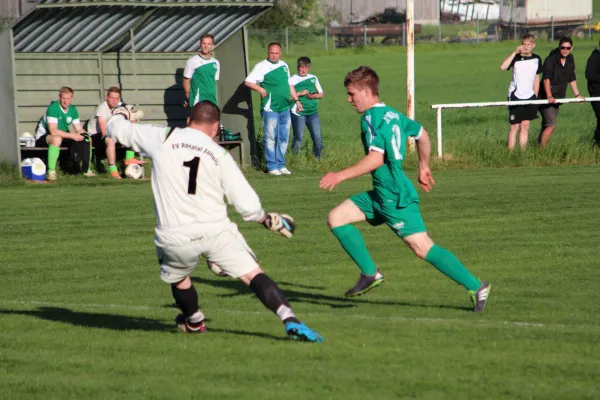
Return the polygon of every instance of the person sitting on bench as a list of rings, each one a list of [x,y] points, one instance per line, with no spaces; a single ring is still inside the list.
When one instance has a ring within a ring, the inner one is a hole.
[[[106,125],[108,120],[111,116],[112,111],[116,106],[121,105],[121,88],[114,86],[107,89],[106,100],[99,104],[87,124],[87,128],[92,138],[92,146],[98,151],[104,150],[109,166],[109,171],[112,177],[116,179],[122,179],[116,165],[116,153],[115,142],[110,138],[106,136]],[[125,156],[125,166],[132,164],[144,164],[144,162],[134,158],[135,153],[127,148]]]
[[[76,107],[71,105],[74,95],[74,90],[66,86],[60,88],[59,93],[58,100],[52,102],[48,107],[45,113],[38,122],[36,130],[36,147],[48,147],[48,167],[47,180],[53,182],[56,180],[56,166],[59,156],[61,145],[69,147],[72,155],[78,165],[81,159],[81,164],[80,168],[84,175],[90,177],[96,175],[89,169],[90,159],[90,140],[79,119],[79,115]],[[69,125],[73,125],[76,133],[69,133]]]

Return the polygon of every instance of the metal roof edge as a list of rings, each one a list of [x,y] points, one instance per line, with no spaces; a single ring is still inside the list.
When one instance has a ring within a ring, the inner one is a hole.
[[[186,3],[177,3],[169,2],[159,3],[144,1],[125,2],[115,1],[109,1],[101,2],[93,1],[77,3],[52,3],[38,4],[31,10],[27,14],[32,12],[37,9],[48,8],[86,7],[103,7],[108,6],[131,7],[207,7],[271,7],[274,5],[273,1],[267,1],[255,2],[241,2],[237,1],[223,2],[208,2]],[[24,14],[19,20],[26,16]]]
[[[24,13],[18,18],[17,18],[10,23],[8,27],[8,28],[12,30],[15,26],[30,15],[35,12],[36,8],[34,7],[32,7]]]

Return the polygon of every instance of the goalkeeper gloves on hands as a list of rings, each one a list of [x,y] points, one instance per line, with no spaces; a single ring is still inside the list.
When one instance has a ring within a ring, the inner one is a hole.
[[[144,114],[142,110],[135,110],[134,105],[119,105],[112,110],[112,115],[116,115],[120,114],[124,116],[124,117],[132,122],[135,122],[140,120],[143,118]]]
[[[272,231],[278,232],[283,236],[290,239],[293,235],[295,230],[295,224],[293,218],[290,216],[285,214],[271,213],[267,213],[267,214],[263,223],[266,228]]]

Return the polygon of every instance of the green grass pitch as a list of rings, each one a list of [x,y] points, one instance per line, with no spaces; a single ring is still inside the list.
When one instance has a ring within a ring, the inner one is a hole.
[[[599,153],[589,147],[595,122],[590,105],[568,105],[561,108],[559,127],[545,153],[534,147],[535,127],[531,132],[531,146],[524,154],[504,150],[508,126],[505,109],[451,110],[444,113],[445,161],[431,160],[437,185],[431,193],[422,195],[421,207],[429,232],[436,242],[454,252],[476,276],[494,283],[492,295],[484,316],[472,315],[466,292],[413,255],[388,228],[360,227],[372,255],[386,276],[386,284],[363,297],[347,300],[342,295],[358,278],[358,271],[324,224],[328,211],[348,196],[371,187],[367,177],[340,185],[332,194],[317,189],[323,172],[345,166],[361,157],[357,115],[346,102],[342,83],[345,72],[362,64],[372,65],[382,76],[382,100],[404,111],[404,56],[401,49],[383,48],[284,55],[292,69],[297,56],[309,55],[327,94],[320,107],[326,153],[319,163],[307,156],[308,146],[299,157],[289,157],[291,177],[273,177],[246,171],[267,210],[291,213],[299,227],[291,241],[234,217],[267,273],[282,286],[298,316],[326,338],[319,346],[288,341],[278,320],[240,283],[212,275],[202,263],[193,276],[210,332],[197,336],[176,333],[170,287],[160,281],[153,243],[154,220],[150,183],[61,176],[55,185],[24,185],[2,166],[0,180],[0,399],[296,399],[305,397],[317,399],[600,399],[600,314],[598,244]],[[499,71],[499,64],[517,43],[502,44],[417,46],[416,63],[417,118],[433,135],[436,115],[428,106],[435,103],[504,100],[511,74]],[[595,42],[575,42],[579,89],[585,93],[584,63]],[[412,180],[415,176],[416,157],[409,155],[405,165]],[[545,56],[553,45],[539,41],[536,53]]]
[[[0,259],[0,390],[3,398],[220,398],[277,399],[302,397],[348,399],[371,398],[598,398],[600,335],[598,285],[598,171],[591,167],[538,168],[437,171],[435,191],[422,195],[422,211],[433,239],[455,252],[475,274],[496,285],[484,316],[471,314],[466,292],[442,276],[429,265],[415,258],[387,228],[360,227],[373,255],[386,275],[387,283],[363,297],[346,301],[341,294],[356,281],[358,271],[325,227],[327,211],[349,195],[370,187],[366,178],[344,184],[331,194],[318,190],[318,173],[282,177],[276,187],[272,178],[251,172],[250,179],[268,210],[289,211],[299,223],[296,236],[289,241],[258,226],[235,219],[266,270],[287,293],[298,316],[325,336],[325,343],[315,345],[288,341],[280,323],[238,282],[213,276],[203,264],[193,276],[210,333],[198,336],[176,333],[170,288],[160,281],[152,242],[154,223],[149,183],[75,186],[69,183],[31,187],[7,186],[0,197],[0,212],[3,217]]]

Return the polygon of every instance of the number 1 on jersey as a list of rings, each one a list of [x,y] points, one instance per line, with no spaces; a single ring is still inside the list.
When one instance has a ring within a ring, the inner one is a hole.
[[[191,160],[183,162],[183,166],[189,168],[188,194],[195,195],[197,186],[197,178],[198,170],[200,162],[200,157],[195,157]]]

